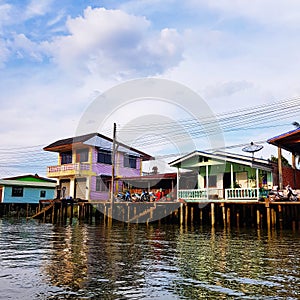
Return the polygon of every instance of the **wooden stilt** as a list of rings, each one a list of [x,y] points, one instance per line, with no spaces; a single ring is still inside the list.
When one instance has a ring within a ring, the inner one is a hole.
[[[131,220],[130,219],[130,207],[129,203],[125,204],[127,205],[127,221]]]
[[[229,206],[227,209],[226,220],[227,218],[227,225],[230,229],[231,214],[230,216],[231,213],[231,210]]]
[[[257,228],[260,228],[261,226],[261,219],[259,207],[257,207],[256,214]]]
[[[224,229],[226,226],[226,208],[224,203],[221,204],[222,208],[222,215]]]
[[[215,204],[213,203],[211,203],[211,226],[214,227],[215,225]]]
[[[278,211],[279,225],[281,230],[283,227],[283,223],[282,210],[282,206],[280,205],[278,205]]]
[[[183,223],[183,203],[180,203],[180,225],[184,224]]]
[[[200,207],[199,214],[200,225],[203,225],[203,209],[201,208]]]
[[[189,213],[189,207],[187,203],[185,206],[185,225],[187,228]]]
[[[270,210],[270,206],[269,202],[266,202],[265,208],[266,206],[266,211],[267,225],[268,231],[270,231],[271,225],[271,221]]]
[[[272,227],[276,227],[277,218],[276,217],[276,212],[275,208],[273,208],[271,209],[272,223]]]

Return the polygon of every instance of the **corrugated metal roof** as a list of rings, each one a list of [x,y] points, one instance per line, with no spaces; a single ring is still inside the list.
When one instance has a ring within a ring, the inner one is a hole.
[[[270,139],[267,141],[268,143],[276,146],[298,155],[300,155],[300,128],[297,128],[297,129],[290,131],[274,137]]]
[[[253,168],[258,168],[272,171],[272,167],[270,163],[266,160],[258,159],[246,156],[237,155],[225,152],[219,153],[210,153],[199,151],[194,151],[189,154],[175,160],[169,163],[169,165],[175,167],[179,164],[185,161],[194,157],[201,156],[209,158],[213,160],[221,161],[226,162],[230,162],[249,166]]]
[[[42,187],[55,188],[57,183],[55,182],[39,182],[27,181],[11,180],[7,180],[1,179],[0,182],[0,186],[16,186],[33,187]]]
[[[1,178],[4,180],[19,180],[23,182],[26,181],[31,181],[31,177],[33,179],[32,181],[38,181],[38,179],[41,183],[42,181],[49,182],[55,182],[56,184],[56,180],[51,179],[39,176],[38,174],[33,175],[31,174],[25,174],[27,175],[13,176],[15,177]]]
[[[113,142],[113,139],[98,133],[89,133],[91,134],[87,134],[59,140],[43,148],[46,151],[50,151],[57,152],[64,151],[68,150],[71,151],[73,146],[77,144],[83,144],[91,140],[91,145],[94,146],[98,147],[98,145],[92,143],[92,139],[96,137],[98,137],[107,141],[111,143]],[[124,148],[137,153],[141,156],[143,160],[150,160],[154,158],[150,155],[134,148],[126,145],[122,143],[118,142],[117,144],[123,148],[122,150],[124,151]]]

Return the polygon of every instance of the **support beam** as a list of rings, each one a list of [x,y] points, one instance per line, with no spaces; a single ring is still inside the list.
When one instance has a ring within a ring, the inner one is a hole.
[[[178,202],[179,198],[179,167],[177,167],[177,173],[176,182],[177,180],[176,185],[176,197]]]
[[[234,176],[233,172],[234,174],[233,169],[233,164],[230,165],[230,170],[231,174],[230,172],[231,176],[231,188],[234,188],[234,178],[233,174]]]
[[[116,123],[114,123],[113,126],[113,137],[112,154],[112,169],[111,186],[111,193],[110,198],[112,204],[114,201],[114,191],[115,169],[115,159],[116,141]]]
[[[283,185],[282,168],[282,150],[279,146],[278,148],[278,181],[279,189],[283,189]]]
[[[206,165],[206,184],[207,196],[207,200],[209,200],[209,168],[208,167],[210,166]]]
[[[74,198],[75,194],[76,185],[75,184],[75,178],[71,178],[70,181],[70,189],[69,194],[70,192],[69,196],[73,198]]]
[[[292,153],[292,161],[293,177],[293,186],[295,189],[297,184],[296,177],[296,158],[295,153]]]
[[[257,196],[257,200],[259,200],[259,170],[260,169],[256,168],[256,182]]]
[[[215,204],[213,203],[211,203],[211,226],[214,227],[215,225]]]

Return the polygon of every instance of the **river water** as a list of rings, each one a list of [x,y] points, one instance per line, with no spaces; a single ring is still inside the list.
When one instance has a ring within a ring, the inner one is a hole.
[[[264,232],[253,229],[216,229],[197,227],[181,227],[177,225],[113,224],[109,227],[99,224],[86,224],[73,220],[72,224],[58,225],[39,223],[34,220],[28,222],[24,220],[0,219],[0,290],[0,299],[204,299],[300,299],[300,233],[291,231]]]

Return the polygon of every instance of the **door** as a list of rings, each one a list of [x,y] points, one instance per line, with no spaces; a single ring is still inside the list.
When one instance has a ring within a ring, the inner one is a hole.
[[[86,178],[77,178],[75,183],[76,185],[75,194],[74,196],[75,198],[86,199]]]

